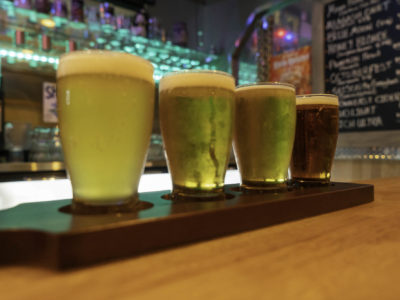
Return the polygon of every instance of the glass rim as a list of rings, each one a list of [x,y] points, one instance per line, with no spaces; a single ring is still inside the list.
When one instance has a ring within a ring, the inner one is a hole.
[[[337,95],[333,94],[326,94],[320,93],[322,94],[304,94],[296,95],[296,97],[303,98],[320,97],[325,97],[336,98],[340,98]]]
[[[59,56],[59,58],[60,62],[62,58],[67,57],[71,55],[78,54],[76,55],[82,54],[99,53],[103,54],[111,53],[115,54],[132,56],[145,63],[154,71],[154,67],[152,63],[148,60],[140,56],[126,52],[120,51],[107,50],[97,49],[88,49],[84,50],[80,50],[72,51],[64,53]]]
[[[207,74],[211,74],[222,75],[231,78],[235,79],[234,78],[232,74],[222,71],[218,70],[198,69],[184,69],[186,70],[181,70],[168,72],[163,75],[161,79],[161,80],[164,78],[182,74],[194,74],[198,73],[203,74],[201,73]]]
[[[257,82],[244,84],[236,86],[235,90],[240,89],[245,87],[264,86],[275,86],[280,87],[278,86],[283,86],[291,88],[295,91],[296,89],[295,85],[289,83],[279,82],[275,81],[277,82],[260,81],[262,82]]]

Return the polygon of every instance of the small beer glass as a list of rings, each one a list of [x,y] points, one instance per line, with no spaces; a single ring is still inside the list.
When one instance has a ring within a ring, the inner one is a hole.
[[[295,140],[290,168],[292,179],[301,183],[330,183],[331,169],[334,157],[338,135],[338,98],[336,95],[324,94],[311,94],[309,95],[301,95],[296,97],[297,116],[297,120]]]
[[[237,114],[234,129],[234,150],[237,164],[240,172],[242,184],[242,188],[252,190],[273,190],[285,188],[287,184],[288,173],[295,133],[296,117],[296,108],[295,87],[289,84],[279,83],[270,83],[259,83],[240,86],[236,88],[236,108]]]
[[[160,122],[169,171],[171,175],[173,186],[172,196],[176,198],[218,198],[223,196],[224,177],[229,160],[232,138],[232,129],[234,117],[234,78],[225,72],[201,70],[192,70],[167,74],[161,79],[159,88],[160,96]]]

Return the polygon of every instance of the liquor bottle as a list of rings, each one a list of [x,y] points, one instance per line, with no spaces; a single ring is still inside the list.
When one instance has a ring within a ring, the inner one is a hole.
[[[5,148],[4,126],[4,119],[5,99],[3,82],[2,65],[2,60],[0,57],[0,111],[0,158],[0,162],[6,162],[7,158],[7,152]]]

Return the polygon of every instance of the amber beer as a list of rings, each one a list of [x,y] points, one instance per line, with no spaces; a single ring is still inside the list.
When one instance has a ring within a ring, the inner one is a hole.
[[[286,185],[295,132],[296,118],[296,106],[295,89],[292,85],[280,83],[260,83],[248,85],[240,86],[236,89],[236,109],[237,113],[234,131],[234,150],[239,170],[241,175],[242,187],[248,189],[269,189],[284,188]]]
[[[302,182],[316,182],[327,183],[330,181],[332,164],[335,152],[338,135],[338,97],[334,95],[305,95],[301,96],[297,96],[297,121],[295,141],[291,164],[291,175],[293,179]]]
[[[101,51],[82,51],[72,53],[62,56],[57,73],[57,93],[61,136],[66,166],[72,184],[74,204],[76,208],[122,207],[134,204],[137,199],[137,190],[140,177],[143,170],[146,155],[151,135],[154,105],[154,93],[153,68],[151,63],[139,57],[124,53]]]
[[[226,73],[215,71],[188,71],[168,74],[161,79],[159,88],[160,94],[160,122],[169,171],[173,182],[173,197],[216,197],[221,195],[232,142],[232,124],[234,117],[234,80],[232,76]]]

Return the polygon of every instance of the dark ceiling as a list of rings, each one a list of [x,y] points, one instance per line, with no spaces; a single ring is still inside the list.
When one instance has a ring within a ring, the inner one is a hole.
[[[154,5],[156,4],[156,0],[109,0],[107,1],[117,6],[128,9],[136,10],[140,10],[145,4],[150,5]],[[103,2],[103,0],[97,0],[95,1],[102,2]]]
[[[188,1],[198,3],[204,5],[214,4],[213,3],[224,1],[222,0],[186,0]]]

